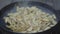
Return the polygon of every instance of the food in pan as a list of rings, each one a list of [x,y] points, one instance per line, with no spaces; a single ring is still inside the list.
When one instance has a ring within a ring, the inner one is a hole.
[[[51,14],[47,13],[40,9],[35,6],[29,7],[20,7],[20,9],[17,5],[17,11],[13,13],[8,13],[8,15],[4,17],[5,22],[7,23],[6,27],[10,28],[10,29],[14,31],[12,32],[16,32],[27,33],[40,32],[47,30],[56,25],[57,21],[56,20],[56,16],[54,14],[50,15]]]

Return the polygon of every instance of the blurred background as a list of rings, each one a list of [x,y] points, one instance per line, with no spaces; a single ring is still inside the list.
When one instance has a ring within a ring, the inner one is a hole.
[[[54,9],[59,10],[60,10],[60,6],[59,3],[60,5],[60,0],[30,0],[28,1],[33,1],[42,2],[47,4],[53,7]],[[9,4],[13,2],[22,1],[20,0],[0,0],[0,9]]]

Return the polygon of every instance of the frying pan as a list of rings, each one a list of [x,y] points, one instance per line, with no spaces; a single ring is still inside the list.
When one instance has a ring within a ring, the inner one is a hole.
[[[14,5],[20,5],[18,6],[23,7],[30,6],[28,7],[35,6],[36,6],[41,9],[44,9],[45,11],[54,13],[57,18],[56,17],[57,21],[58,24],[59,20],[59,19],[55,9],[54,9],[50,6],[46,4],[40,2],[32,1],[26,1],[25,0],[26,4],[22,2],[25,2],[23,1],[18,1],[20,2],[15,2],[8,5],[4,7],[0,10],[0,28],[1,28],[6,31],[14,33],[18,33],[19,32],[14,32],[8,28],[6,27],[6,23],[4,21],[3,17],[8,14],[8,13],[13,11],[14,13],[16,10],[16,6]],[[56,26],[55,24],[54,28]],[[51,30],[53,28],[52,26]],[[46,31],[48,31],[47,29]],[[50,29],[49,28],[49,30],[50,30]],[[37,31],[37,33],[38,33],[38,32]],[[43,33],[43,32],[42,31],[42,33]]]

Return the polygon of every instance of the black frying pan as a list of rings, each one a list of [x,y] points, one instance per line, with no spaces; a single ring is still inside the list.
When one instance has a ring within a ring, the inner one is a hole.
[[[18,32],[12,32],[12,30],[11,30],[5,26],[6,24],[3,19],[4,16],[7,15],[8,12],[12,10],[13,11],[17,11],[14,9],[15,5],[19,5],[17,4],[20,3],[20,7],[24,6],[24,5],[23,2],[24,1],[20,1],[18,2],[12,3],[6,6],[0,10],[0,28],[1,28],[6,31],[9,32],[16,33]],[[46,4],[39,2],[29,1],[25,1],[29,4],[27,5],[25,5],[25,8],[27,6],[31,7],[32,6],[38,6],[36,7],[41,8],[47,11],[51,12],[55,14],[57,18],[57,25],[59,21],[59,20],[58,16],[56,12],[56,10],[55,10],[50,6]],[[44,32],[50,31],[49,30],[51,29],[45,31]],[[54,28],[56,25],[55,26],[50,29]],[[40,33],[41,33],[41,32],[40,31]],[[42,33],[43,33],[43,32],[42,31]]]

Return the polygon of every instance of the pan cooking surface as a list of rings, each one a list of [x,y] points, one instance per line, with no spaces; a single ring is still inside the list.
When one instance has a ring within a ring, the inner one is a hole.
[[[56,15],[56,13],[54,12],[55,10],[54,10],[47,5],[44,4],[39,2],[31,2],[31,1],[30,2],[26,2],[26,4],[22,2],[16,2],[16,3],[13,3],[5,7],[2,9],[0,14],[1,16],[0,15],[1,23],[0,24],[2,24],[1,26],[3,26],[2,28],[4,28],[5,30],[9,30],[9,29],[7,29],[5,26],[6,25],[6,23],[4,23],[4,20],[2,18],[7,15],[8,13],[13,11],[13,13],[16,12],[16,5],[21,7],[27,7],[28,5],[30,8],[31,6],[35,6],[38,7],[39,9],[41,9],[46,12],[49,13],[52,15],[52,14],[55,14]],[[58,19],[58,18],[57,18]],[[10,31],[11,31],[11,30]]]

